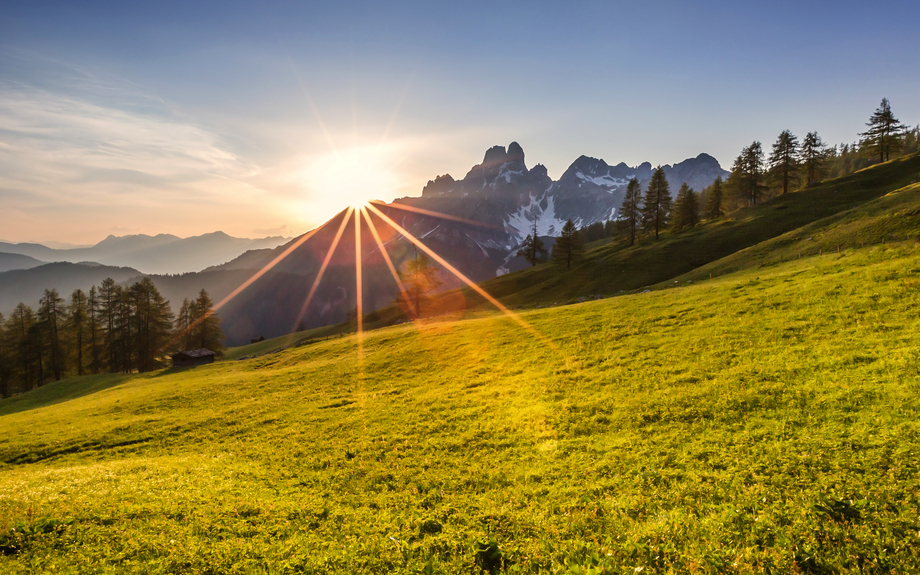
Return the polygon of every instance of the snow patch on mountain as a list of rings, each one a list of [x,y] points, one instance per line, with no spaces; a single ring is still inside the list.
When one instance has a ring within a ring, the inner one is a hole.
[[[550,195],[545,195],[538,200],[532,193],[529,204],[521,207],[516,212],[506,215],[507,219],[504,223],[505,230],[519,243],[532,232],[534,219],[536,219],[537,229],[537,236],[558,236],[566,222],[555,215],[554,196]],[[581,225],[581,218],[574,222],[577,227]],[[541,208],[541,204],[546,201],[546,209]],[[508,245],[506,249],[511,249],[514,245]]]
[[[621,187],[627,185],[628,181],[627,179],[617,178],[613,177],[608,174],[605,174],[601,176],[589,176],[580,171],[575,174],[581,180],[603,187],[612,188]],[[608,193],[612,193],[612,190],[608,190]]]

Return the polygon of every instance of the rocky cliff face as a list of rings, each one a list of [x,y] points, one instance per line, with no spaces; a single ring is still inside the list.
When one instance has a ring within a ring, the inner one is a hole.
[[[433,219],[416,221],[411,231],[417,235],[436,236],[445,241],[458,240],[472,248],[474,244],[483,249],[493,249],[507,252],[513,250],[527,234],[531,233],[535,220],[538,234],[545,236],[556,236],[569,218],[578,226],[615,219],[628,182],[634,176],[644,188],[654,169],[648,161],[632,168],[624,163],[611,166],[601,159],[582,156],[575,160],[557,182],[548,177],[546,168],[539,164],[530,169],[526,167],[524,151],[518,143],[512,142],[508,147],[494,146],[487,150],[482,162],[474,167],[459,181],[448,175],[439,176],[424,187],[421,198],[402,198],[394,202],[394,207],[404,204],[457,216],[483,223],[484,227],[468,225],[460,232],[462,225]],[[684,181],[697,190],[707,187],[718,176],[727,177],[727,173],[712,156],[702,154],[664,169],[674,194]]]

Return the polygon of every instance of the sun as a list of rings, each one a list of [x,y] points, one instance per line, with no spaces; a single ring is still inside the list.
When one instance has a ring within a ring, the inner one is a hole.
[[[383,146],[363,146],[327,153],[311,159],[303,172],[303,177],[311,196],[311,203],[321,205],[331,215],[348,206],[355,208],[364,207],[369,200],[395,197],[400,187],[400,178],[396,170],[397,161],[393,150]]]

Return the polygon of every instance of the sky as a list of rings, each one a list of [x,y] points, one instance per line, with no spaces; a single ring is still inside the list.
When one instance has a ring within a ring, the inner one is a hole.
[[[616,162],[672,164],[706,151],[728,168],[743,146],[759,139],[766,150],[784,128],[800,136],[815,130],[829,144],[853,142],[884,96],[901,122],[920,124],[920,59],[917,54],[920,2],[891,2],[607,2],[149,2],[4,2],[0,8],[0,240],[94,244],[109,235],[169,233],[184,237],[220,230],[238,237],[294,236],[317,226],[351,203],[419,195],[426,181],[444,173],[462,178],[490,146],[520,142],[529,167],[541,162],[555,179],[581,154]]]

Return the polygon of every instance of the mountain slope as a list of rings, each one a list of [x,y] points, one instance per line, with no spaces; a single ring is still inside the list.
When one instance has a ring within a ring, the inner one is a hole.
[[[273,248],[287,241],[285,237],[270,237],[259,239],[234,238],[222,232],[216,232],[182,239],[169,233],[150,236],[144,234],[118,237],[111,235],[93,247],[70,249],[53,249],[37,244],[12,244],[0,243],[0,251],[26,255],[45,261],[62,261],[74,263],[89,261],[116,266],[127,266],[142,270],[146,273],[181,273],[197,271],[232,260],[248,250]]]
[[[355,337],[319,342],[252,360],[223,362],[194,369],[69,379],[0,403],[0,566],[3,572],[151,572],[470,573],[489,559],[500,559],[524,573],[874,572],[912,573],[920,564],[916,463],[920,433],[916,270],[920,265],[917,245],[859,250],[840,261],[835,254],[740,273],[688,287],[522,314],[542,339],[500,316],[462,322],[429,321],[366,333],[359,363]]]
[[[33,268],[43,264],[43,262],[31,257],[19,254],[4,253],[0,252],[0,273],[13,270]]]
[[[133,268],[57,262],[38,266],[30,269],[21,269],[0,273],[0,309],[5,315],[21,302],[35,308],[45,289],[56,289],[60,295],[68,301],[71,294],[77,288],[87,291],[93,285],[98,285],[109,276],[117,282],[122,282],[141,274]]]

